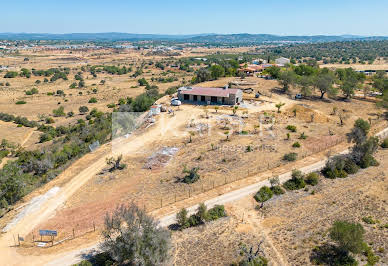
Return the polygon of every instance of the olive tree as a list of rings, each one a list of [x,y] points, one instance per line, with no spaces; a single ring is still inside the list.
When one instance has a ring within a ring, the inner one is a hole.
[[[117,208],[112,215],[107,214],[105,218],[105,227],[102,233],[103,241],[100,247],[104,252],[108,252],[113,259],[120,265],[126,264],[133,265],[160,265],[164,263],[168,260],[171,243],[169,231],[158,226],[152,217],[148,216],[144,211],[132,203],[129,207],[122,205]]]

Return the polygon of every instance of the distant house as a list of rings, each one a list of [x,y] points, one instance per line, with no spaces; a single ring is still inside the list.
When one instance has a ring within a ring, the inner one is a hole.
[[[239,104],[242,100],[242,92],[240,89],[218,88],[193,87],[182,87],[178,89],[178,99],[183,102],[187,102],[201,104],[217,104],[232,105]]]
[[[275,62],[276,64],[281,65],[285,65],[290,63],[290,59],[282,57],[281,57],[275,60]]]

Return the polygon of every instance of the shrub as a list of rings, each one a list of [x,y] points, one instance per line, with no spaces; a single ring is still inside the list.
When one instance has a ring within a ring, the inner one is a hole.
[[[145,86],[149,85],[148,81],[144,78],[142,78],[138,80],[139,85],[141,86]]]
[[[296,126],[292,125],[289,125],[285,128],[288,130],[292,132],[296,132],[297,130]]]
[[[53,112],[54,117],[61,117],[66,115],[64,111],[64,107],[62,106],[61,105],[58,109],[54,109]]]
[[[296,143],[293,143],[292,147],[296,148],[300,148],[301,146],[299,142],[294,142]]]
[[[74,112],[72,111],[71,111],[67,113],[67,117],[73,117],[74,116]]]
[[[319,179],[319,175],[317,173],[313,172],[313,173],[308,174],[305,179],[305,182],[310,185],[314,186],[318,184]]]
[[[349,158],[345,160],[344,171],[349,174],[354,174],[358,172],[359,168],[359,166],[351,159]]]
[[[379,164],[375,158],[371,155],[370,154],[366,154],[366,155],[362,157],[360,163],[360,167],[364,169],[367,168],[371,166],[378,166]]]
[[[303,139],[303,140],[307,138],[307,137],[304,132],[302,132],[299,138],[299,139]]]
[[[116,105],[113,103],[109,104],[106,106],[109,108],[115,108]]]
[[[298,154],[293,152],[291,153],[286,154],[283,156],[283,160],[288,161],[295,161],[297,158]]]
[[[48,117],[45,119],[45,123],[48,124],[50,124],[55,123],[54,119],[52,117]]]
[[[366,217],[364,217],[363,216],[362,221],[368,224],[376,224],[376,221],[370,216]]]
[[[4,76],[4,78],[14,78],[18,76],[18,72],[14,71],[8,71]]]
[[[84,114],[88,112],[89,110],[87,106],[83,106],[79,107],[79,112],[82,114]]]
[[[285,193],[285,192],[278,184],[277,186],[273,186],[270,188],[275,195],[280,195]]]
[[[199,168],[195,167],[190,170],[184,169],[184,171],[182,172],[186,173],[186,175],[183,179],[183,182],[187,184],[190,184],[195,182],[199,180],[200,179],[200,175],[198,173]]]
[[[116,209],[112,215],[107,214],[105,218],[105,227],[102,233],[103,241],[100,247],[103,251],[108,253],[119,266],[124,264],[135,265],[141,264],[148,265],[163,265],[169,257],[169,252],[171,245],[171,237],[170,232],[163,228],[158,226],[156,221],[152,217],[147,215],[143,210],[139,209],[136,205],[133,204],[128,207],[121,206]]]
[[[89,99],[88,103],[97,103],[97,99],[94,97],[93,97]]]
[[[26,104],[26,101],[22,100],[20,100],[15,103],[15,104],[19,105],[24,104]]]
[[[208,210],[208,219],[211,220],[215,220],[219,218],[226,217],[227,215],[226,213],[223,205],[215,205],[214,207]]]
[[[381,142],[381,147],[384,148],[388,148],[388,138],[384,139],[382,143]]]
[[[176,93],[178,88],[176,87],[170,87],[165,91],[165,95],[171,95],[175,93]]]
[[[360,253],[363,249],[364,245],[363,238],[364,232],[365,232],[361,224],[357,223],[351,223],[344,221],[336,221],[333,225],[330,230],[330,238],[337,243],[340,249],[346,252],[351,252],[356,254]]]
[[[189,227],[192,227],[197,226],[203,224],[203,222],[199,216],[195,214],[191,215],[188,219]]]
[[[254,197],[257,202],[264,202],[272,198],[273,194],[273,192],[269,187],[265,186],[262,186],[259,191],[256,193]]]
[[[301,171],[297,170],[293,170],[291,179],[287,180],[283,185],[287,190],[296,190],[301,189],[305,187],[305,183],[303,175]]]
[[[38,92],[38,89],[34,88],[25,92],[26,95],[31,95],[38,94],[39,90]]]
[[[197,211],[196,215],[200,218],[202,222],[204,222],[208,220],[209,220],[208,215],[208,213],[206,205],[204,203],[200,203],[198,208]]]
[[[338,178],[343,178],[347,177],[348,173],[344,170],[347,160],[351,159],[345,156],[341,155],[339,155],[330,159],[325,166],[322,171],[323,175],[327,178],[333,179]],[[350,167],[350,163],[348,163],[349,165]]]
[[[52,92],[47,92],[47,96],[53,96],[55,94]]]
[[[190,226],[187,215],[187,210],[184,208],[177,213],[176,217],[177,223],[181,229],[182,229],[186,228]]]

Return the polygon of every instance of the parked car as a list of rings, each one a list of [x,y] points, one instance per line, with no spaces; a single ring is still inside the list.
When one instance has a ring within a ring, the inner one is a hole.
[[[255,98],[259,98],[260,97],[260,93],[256,93],[255,96]]]
[[[296,94],[295,97],[295,99],[302,99],[303,98],[302,94]]]
[[[171,105],[174,106],[180,106],[181,105],[181,101],[176,98],[175,98],[171,100]]]

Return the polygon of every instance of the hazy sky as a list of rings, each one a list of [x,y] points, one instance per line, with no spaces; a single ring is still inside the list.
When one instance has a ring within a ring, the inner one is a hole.
[[[117,32],[140,33],[177,34],[210,33],[264,33],[284,35],[315,35],[319,34],[334,35],[344,34],[367,35],[388,35],[388,0],[244,0],[171,0],[167,1],[159,0],[63,0],[24,0],[6,1],[2,0],[0,6],[0,32],[68,33],[75,32]]]

